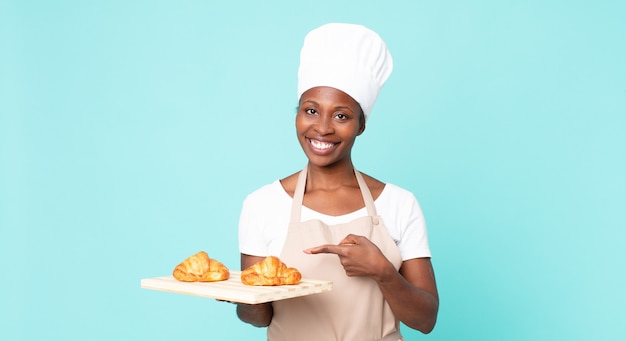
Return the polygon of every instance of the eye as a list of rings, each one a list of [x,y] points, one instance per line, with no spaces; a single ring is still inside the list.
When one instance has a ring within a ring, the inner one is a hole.
[[[340,112],[336,114],[335,117],[340,120],[344,120],[348,119],[348,116],[345,114],[341,112]]]
[[[312,115],[318,114],[317,113],[317,111],[315,109],[309,108],[307,109],[305,109],[305,113]]]

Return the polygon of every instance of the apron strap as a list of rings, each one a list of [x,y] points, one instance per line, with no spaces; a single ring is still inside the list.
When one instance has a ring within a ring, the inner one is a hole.
[[[355,173],[363,198],[369,216],[373,216],[374,218],[377,214],[373,198],[369,189],[362,176],[360,172],[355,169]]]
[[[296,223],[300,222],[301,216],[301,210],[306,182],[308,166],[300,172],[296,186],[293,199],[292,201],[291,220],[292,223]]]
[[[292,203],[291,216],[291,222],[294,223],[300,222],[301,218],[301,210],[306,184],[308,165],[299,174],[296,186]],[[367,210],[368,216],[377,217],[377,213],[372,195],[360,172],[354,169],[355,175],[360,188],[365,206]],[[379,224],[376,221],[375,225]]]

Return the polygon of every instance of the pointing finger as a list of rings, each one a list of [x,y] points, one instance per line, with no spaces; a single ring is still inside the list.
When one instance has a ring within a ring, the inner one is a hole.
[[[309,248],[304,250],[305,253],[310,254],[318,254],[322,253],[329,254],[341,254],[342,247],[338,245],[326,244],[325,245],[321,245],[316,247]]]

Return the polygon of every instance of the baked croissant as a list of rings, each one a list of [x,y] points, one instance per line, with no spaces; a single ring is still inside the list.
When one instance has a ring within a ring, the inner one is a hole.
[[[228,279],[230,275],[230,272],[228,268],[220,262],[214,259],[210,259],[207,253],[202,250],[194,255],[189,257],[174,268],[173,275],[178,280],[186,282],[196,282],[194,281],[207,282],[220,281]]]
[[[249,267],[241,272],[241,280],[244,285],[263,286],[288,285],[298,284],[302,277],[300,272],[295,268],[288,268],[278,257],[272,256],[268,256],[263,261]]]

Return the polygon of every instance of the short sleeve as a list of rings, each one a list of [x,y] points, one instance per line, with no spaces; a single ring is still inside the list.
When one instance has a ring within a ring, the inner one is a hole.
[[[406,260],[416,258],[431,257],[425,220],[420,206],[416,198],[413,193],[400,187],[388,183],[379,198],[375,201],[379,214],[381,215],[389,233],[396,243],[402,255],[402,260]]]
[[[403,260],[406,260],[416,258],[431,257],[425,220],[421,207],[415,197],[411,194],[406,202],[404,211],[407,213],[400,222],[401,226],[401,235],[397,246],[400,248]]]
[[[239,246],[239,251],[244,254],[260,256],[264,256],[267,255],[263,234],[264,234],[260,223],[260,218],[255,209],[254,199],[248,195],[243,202],[239,220],[238,234]]]

